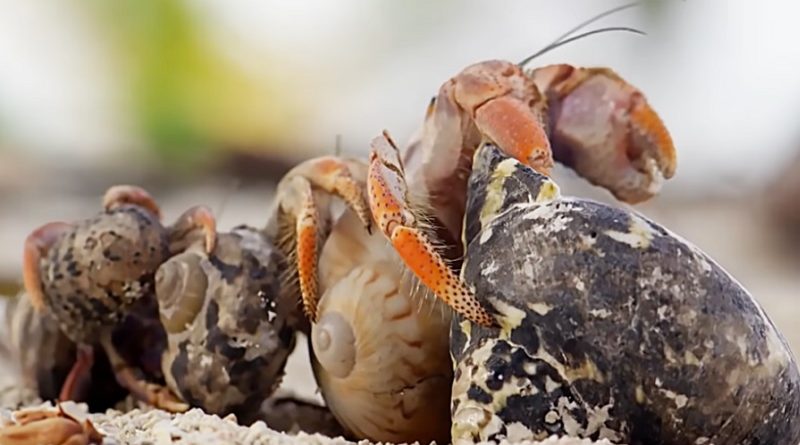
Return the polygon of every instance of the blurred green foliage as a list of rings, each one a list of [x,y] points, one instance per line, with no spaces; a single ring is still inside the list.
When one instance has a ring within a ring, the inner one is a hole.
[[[124,71],[129,78],[130,104],[140,131],[149,146],[168,166],[189,168],[220,149],[239,148],[266,150],[280,143],[292,130],[292,101],[276,81],[249,72],[229,58],[204,32],[203,24],[189,3],[179,0],[93,0],[87,3],[110,37]],[[263,53],[252,55],[265,60]]]

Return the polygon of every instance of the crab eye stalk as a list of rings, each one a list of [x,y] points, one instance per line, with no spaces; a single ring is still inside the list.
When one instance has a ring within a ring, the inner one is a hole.
[[[191,324],[203,306],[208,285],[208,278],[200,263],[202,257],[192,252],[185,252],[174,257],[160,266],[156,274],[156,294],[158,299],[161,322],[168,333],[177,333],[186,329],[187,325]]]
[[[312,345],[318,361],[330,375],[340,378],[348,377],[354,366],[356,353],[355,337],[350,323],[338,311],[329,311],[322,316],[317,324],[312,326]]]

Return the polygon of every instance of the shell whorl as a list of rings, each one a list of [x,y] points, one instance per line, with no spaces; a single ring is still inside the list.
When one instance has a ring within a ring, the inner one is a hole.
[[[184,252],[172,258],[160,266],[156,274],[156,293],[159,305],[159,311],[162,324],[168,333],[176,333],[185,330],[188,325],[192,324],[195,318],[201,310],[205,301],[208,284],[208,278],[201,265],[202,257],[197,252]]]
[[[327,372],[333,376],[341,378],[347,377],[351,372],[355,364],[356,354],[355,336],[349,321],[340,313],[336,311],[330,311],[323,314],[318,323],[312,326],[312,345],[317,359]]]

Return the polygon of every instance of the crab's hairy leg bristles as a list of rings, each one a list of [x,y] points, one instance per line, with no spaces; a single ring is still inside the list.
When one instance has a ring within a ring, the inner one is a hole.
[[[174,244],[182,244],[188,233],[198,229],[202,230],[204,237],[204,246],[206,254],[212,254],[216,246],[217,238],[217,226],[216,219],[210,208],[201,205],[192,207],[183,213],[170,228],[171,249],[174,253],[182,249],[171,246]]]
[[[39,227],[29,234],[24,243],[23,262],[23,283],[26,293],[36,311],[42,311],[45,307],[45,299],[44,292],[41,281],[40,264],[41,259],[55,242],[66,232],[72,228],[70,224],[63,222],[52,222]]]
[[[481,325],[488,326],[493,323],[493,319],[480,304],[469,289],[447,265],[444,260],[436,251],[425,235],[417,229],[401,226],[396,226],[389,236],[393,246],[405,260],[406,264],[419,278],[428,287],[440,298],[457,312],[469,319]]]
[[[118,205],[129,204],[136,205],[144,208],[151,212],[157,219],[161,220],[161,211],[155,200],[147,191],[140,187],[131,185],[118,185],[110,187],[105,193],[102,201],[103,207],[106,211],[111,210]]]
[[[117,381],[122,387],[126,389],[136,398],[156,408],[162,409],[169,412],[184,412],[189,409],[189,405],[182,401],[171,392],[167,387],[149,382],[137,375],[136,370],[127,363],[120,355],[112,343],[110,334],[106,334],[101,337],[100,342],[108,358]]]
[[[318,264],[321,247],[330,230],[330,218],[329,197],[338,197],[357,215],[367,232],[371,234],[372,218],[367,200],[364,182],[356,179],[364,176],[364,165],[354,161],[334,156],[323,156],[305,161],[291,170],[279,183],[277,193],[278,201],[276,238],[282,251],[286,255],[292,266],[289,273],[284,274],[284,282],[288,284],[297,284],[304,313],[314,323],[317,319],[317,305],[319,297]]]
[[[67,401],[69,400],[76,401],[77,397],[78,389],[81,383],[89,374],[94,362],[94,351],[93,347],[85,345],[79,345],[77,351],[77,357],[61,389],[59,396],[59,401]]]
[[[299,283],[304,311],[307,317],[313,322],[317,322],[317,305],[319,297],[318,272],[318,260],[320,251],[318,231],[319,214],[310,185],[309,183],[300,208],[300,212],[297,216],[295,233],[296,241],[296,261]]]
[[[297,264],[297,242],[295,232],[296,222],[296,218],[281,212],[277,219],[276,243],[281,252],[284,254],[287,265],[292,265]],[[292,267],[286,267],[280,274],[282,288],[293,289],[290,293],[294,295],[299,293],[299,281],[296,269]],[[302,300],[297,300],[298,305],[302,304]]]
[[[303,311],[310,321],[317,322],[317,305],[319,297],[318,274],[318,264],[322,241],[326,237],[328,213],[322,203],[318,202],[310,181],[303,175],[294,175],[282,180],[281,189],[279,242],[291,265],[290,269],[299,289]]]
[[[370,207],[378,226],[388,238],[408,268],[443,301],[457,312],[481,325],[491,325],[494,321],[467,287],[447,264],[427,236],[418,225],[413,213],[408,209],[407,188],[396,146],[385,131],[384,134],[372,141],[367,183]]]

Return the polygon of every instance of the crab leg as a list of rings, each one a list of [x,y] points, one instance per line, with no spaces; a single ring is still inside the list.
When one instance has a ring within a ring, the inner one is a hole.
[[[487,326],[493,324],[493,318],[480,304],[470,290],[447,264],[420,227],[409,206],[404,172],[396,146],[385,131],[382,136],[372,140],[368,178],[368,190],[370,206],[377,223],[405,263],[418,278],[440,298],[457,312],[474,322]]]
[[[321,219],[319,209],[314,196],[310,182],[302,176],[295,176],[286,183],[301,198],[297,205],[287,206],[289,213],[293,215],[295,223],[293,236],[295,240],[296,267],[304,313],[313,322],[317,322],[318,280],[318,272],[317,261],[319,253],[319,228]]]
[[[673,177],[676,166],[676,155],[673,142],[664,124],[641,92],[608,68],[576,68],[569,65],[561,64],[543,67],[531,71],[528,75],[548,98],[551,138],[555,159],[569,167],[594,184],[608,189],[620,200],[635,204],[648,199],[658,192],[663,180]]]
[[[286,177],[303,176],[313,187],[340,198],[356,213],[368,232],[371,233],[372,220],[369,207],[364,196],[364,184],[354,179],[352,169],[357,167],[344,159],[332,156],[324,156],[309,160],[299,165],[290,172]]]
[[[294,168],[281,182],[278,188],[279,203],[281,213],[289,216],[294,222],[294,232],[292,236],[296,243],[295,247],[296,265],[304,312],[313,323],[317,321],[317,302],[319,297],[318,280],[318,258],[321,246],[322,228],[326,226],[329,216],[327,210],[322,214],[322,206],[315,197],[315,189],[339,197],[357,214],[367,231],[371,233],[372,218],[364,194],[364,186],[353,178],[350,165],[343,159],[326,156],[307,161]]]
[[[92,346],[78,345],[77,359],[70,371],[62,387],[59,397],[59,401],[76,400],[76,394],[81,383],[90,371],[94,361],[94,352]]]
[[[183,246],[175,246],[182,240],[186,240],[188,233],[197,229],[201,229],[204,235],[205,247],[205,251],[209,254],[213,252],[216,245],[217,235],[216,220],[211,210],[205,206],[195,206],[184,212],[169,229],[169,234],[171,242],[170,251],[177,252],[183,250]]]
[[[171,412],[184,412],[190,407],[178,398],[167,388],[163,386],[148,382],[136,374],[135,369],[128,364],[119,354],[113,345],[111,339],[111,335],[107,334],[101,338],[101,343],[108,357],[118,383],[125,388],[136,398],[152,406]]]
[[[103,206],[107,211],[124,204],[132,204],[143,207],[148,210],[159,219],[161,218],[161,212],[159,207],[152,196],[145,190],[137,186],[129,185],[117,185],[109,188],[106,192],[103,198]]]
[[[52,245],[66,232],[71,229],[71,225],[64,222],[53,222],[44,225],[33,231],[26,239],[24,244],[23,263],[23,282],[26,293],[32,304],[37,311],[41,311],[45,308],[44,293],[41,283],[40,261],[42,257]]]

